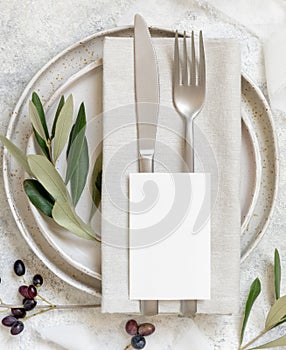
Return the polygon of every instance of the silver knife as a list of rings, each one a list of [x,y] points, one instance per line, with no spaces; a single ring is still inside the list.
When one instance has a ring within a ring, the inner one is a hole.
[[[134,65],[135,87],[135,94],[138,144],[139,150],[139,172],[154,172],[154,158],[156,138],[159,109],[159,79],[156,55],[152,44],[149,30],[142,16],[137,14],[134,19]],[[158,313],[158,301],[141,301],[141,313],[144,315],[154,315]]]

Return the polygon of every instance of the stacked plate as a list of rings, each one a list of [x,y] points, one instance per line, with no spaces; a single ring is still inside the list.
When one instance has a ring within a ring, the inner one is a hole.
[[[34,145],[31,136],[31,124],[28,115],[28,103],[34,90],[45,102],[45,110],[50,121],[55,112],[56,106],[61,95],[73,94],[75,106],[79,106],[82,100],[85,104],[89,126],[86,130],[90,153],[90,161],[92,165],[101,150],[102,130],[102,63],[102,49],[104,36],[125,36],[129,37],[133,35],[133,27],[125,27],[99,33],[81,41],[59,54],[40,70],[28,85],[18,102],[9,124],[7,135],[17,146],[28,153],[34,152]],[[237,174],[241,179],[241,257],[243,261],[252,250],[261,238],[269,222],[276,197],[278,170],[277,147],[270,109],[263,95],[259,89],[249,78],[242,74],[242,151],[241,174]],[[35,253],[52,271],[65,281],[82,290],[95,295],[100,295],[101,285],[101,268],[100,245],[95,242],[86,241],[64,231],[50,220],[38,213],[36,209],[31,206],[23,190],[22,184],[26,174],[11,157],[5,151],[4,160],[4,172],[5,188],[10,206],[21,233]],[[90,196],[88,187],[84,192],[78,207],[79,214],[83,219],[89,210]],[[158,37],[173,37],[174,33],[165,29],[151,28],[152,35]],[[100,230],[100,215],[98,211],[93,220],[93,225]],[[64,171],[65,161],[63,156],[57,164],[59,171]]]

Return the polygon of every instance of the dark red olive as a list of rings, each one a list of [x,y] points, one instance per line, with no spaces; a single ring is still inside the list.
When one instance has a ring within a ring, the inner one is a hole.
[[[25,298],[30,298],[29,296],[28,287],[29,286],[21,285],[18,290],[21,295]]]
[[[136,335],[138,332],[138,325],[136,321],[137,320],[132,319],[128,321],[127,322],[125,326],[126,332],[131,335]]]
[[[155,330],[155,326],[153,324],[149,323],[143,323],[142,325],[141,323],[138,329],[138,334],[142,335],[143,336],[147,336],[153,334]]]
[[[37,289],[34,285],[30,285],[28,288],[28,295],[30,299],[31,297],[31,299],[36,297],[37,295]]]

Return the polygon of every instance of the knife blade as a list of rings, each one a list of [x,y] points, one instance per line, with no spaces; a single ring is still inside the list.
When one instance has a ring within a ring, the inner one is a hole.
[[[140,160],[140,171],[143,172],[146,166],[148,168],[144,171],[152,172],[153,166],[153,158],[155,150],[155,146],[159,109],[159,79],[156,55],[152,44],[149,30],[145,21],[142,16],[137,14],[135,15],[134,28],[134,54],[135,76],[135,96],[139,152]]]
[[[159,108],[159,79],[156,55],[153,47],[149,30],[145,21],[142,16],[137,14],[134,19],[134,65],[135,87],[135,100],[136,108],[137,130],[139,154],[139,172],[154,172],[154,158]],[[141,314],[150,316],[158,314],[158,301],[141,301]]]

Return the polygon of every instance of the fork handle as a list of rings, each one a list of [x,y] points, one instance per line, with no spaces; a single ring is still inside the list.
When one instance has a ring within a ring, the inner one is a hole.
[[[187,171],[190,172],[194,172],[194,146],[193,148],[194,142],[194,137],[193,120],[191,119],[187,120],[186,119],[185,132],[185,155],[184,159],[187,167]]]
[[[185,158],[184,156],[185,163],[187,167],[187,172],[194,172],[194,134],[193,119],[188,119],[190,120],[186,120],[185,131]],[[181,312],[184,316],[185,315],[194,317],[197,311],[197,304],[196,300],[182,300],[181,303]]]

